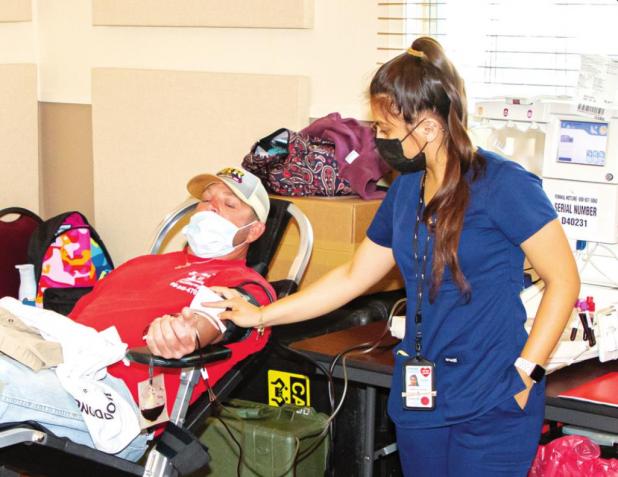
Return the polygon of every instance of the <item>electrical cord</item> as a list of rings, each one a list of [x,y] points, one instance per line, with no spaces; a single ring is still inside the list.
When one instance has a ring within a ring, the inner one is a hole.
[[[281,343],[277,342],[276,345],[283,350],[291,353],[301,357],[310,362],[314,366],[319,369],[325,376],[327,378],[329,391],[334,388],[334,381],[332,375],[322,363],[320,363],[308,355],[304,353],[289,347]],[[334,400],[329,398],[329,402],[331,414],[334,412]]]
[[[392,320],[395,315],[399,310],[402,304],[408,300],[406,298],[402,298],[397,301],[392,307],[387,319],[387,323],[385,329],[379,338],[375,341],[378,343],[385,337],[392,324]],[[367,346],[371,346],[374,342],[366,342],[343,351],[334,357],[329,366],[329,371],[332,375],[337,362],[344,354],[352,352],[356,350],[362,350]],[[331,396],[331,398],[334,402],[334,396]],[[371,352],[371,350],[367,352]]]
[[[575,258],[578,263],[578,271],[581,275],[583,272],[589,265],[597,271],[600,275],[611,283],[613,287],[618,287],[618,282],[613,278],[609,276],[595,264],[592,260],[597,249],[600,247],[610,253],[613,258],[618,259],[618,257],[614,251],[606,245],[598,243],[595,243],[593,248],[588,252],[584,250],[577,250],[575,253]]]
[[[393,317],[407,300],[406,298],[402,298],[395,303],[391,309],[385,328],[379,337],[375,340],[360,344],[344,350],[336,355],[330,363],[329,370],[326,374],[331,376],[330,380],[332,381],[332,373],[339,359],[342,359],[342,365],[344,385],[339,402],[329,417],[325,426],[321,433],[318,434],[317,441],[319,443],[329,430],[335,418],[341,409],[347,395],[348,381],[346,361],[349,354],[367,354],[377,349],[387,349],[393,346],[389,345],[379,346],[382,341],[389,332]],[[334,401],[334,386],[332,386],[332,394],[328,396]],[[301,458],[308,454],[309,450],[305,450],[301,455]],[[304,355],[306,358],[311,359],[309,356]],[[304,353],[297,352],[302,355]]]
[[[391,309],[384,329],[378,338],[346,349],[339,353],[332,359],[328,369],[316,360],[305,354],[280,343],[276,345],[284,350],[301,357],[307,360],[324,374],[327,379],[330,413],[323,430],[306,438],[316,436],[315,441],[306,449],[300,452],[300,440],[295,436],[296,443],[291,463],[285,469],[281,476],[292,470],[293,477],[296,477],[296,464],[312,453],[321,443],[328,433],[330,445],[328,461],[331,474],[334,470],[332,459],[334,447],[334,419],[340,411],[347,395],[348,383],[347,367],[346,363],[349,354],[367,354],[377,349],[388,349],[394,345],[380,345],[388,333],[394,316],[406,302],[406,297],[397,301]],[[239,450],[239,454],[237,466],[237,477],[239,477],[243,461],[242,446],[229,427],[219,415],[224,408],[213,392],[210,399],[214,401],[216,411],[214,417],[219,420]],[[336,398],[332,374],[339,360],[341,360],[344,384],[341,396],[335,407]],[[257,473],[248,462],[244,462],[253,472]]]
[[[236,471],[236,476],[241,477],[242,464],[244,463],[249,470],[258,475],[259,474],[252,464],[246,461],[243,456],[243,447],[225,421],[221,418],[221,414],[225,407],[223,405],[215,395],[214,400],[215,411],[212,416],[219,421],[238,449],[238,457]],[[296,467],[299,459],[300,441],[295,435],[295,448],[290,463],[285,464],[281,472],[274,471],[271,475],[274,477],[284,477],[291,469],[293,477],[296,477]]]
[[[238,458],[236,472],[237,477],[241,477],[241,470],[243,462],[252,471],[257,474],[258,473],[248,462],[244,462],[242,447],[241,443],[237,440],[232,431],[221,416],[224,407],[217,397],[206,379],[210,401],[213,402],[215,410],[213,417],[219,421],[238,449]],[[300,440],[295,436],[295,449],[290,463],[285,465],[283,470],[280,475],[282,477],[292,470],[293,477],[296,477],[296,470],[297,462],[308,455],[321,443],[322,439],[318,438],[318,440],[306,449],[302,456],[300,454]],[[303,357],[309,360],[325,374],[329,381],[329,387],[334,385],[331,374],[330,376],[325,367],[310,357],[277,342],[278,346],[285,350]],[[201,347],[199,341],[199,337],[195,336],[201,354]],[[273,477],[278,477],[279,473],[275,472]]]
[[[215,411],[212,416],[219,421],[227,432],[230,437],[238,449],[238,460],[236,469],[236,473],[237,477],[241,477],[241,470],[243,459],[242,445],[240,443],[236,438],[231,430],[225,422],[220,416],[220,414],[224,406],[217,400],[215,403]]]
[[[334,411],[334,382],[331,371],[330,373],[325,366],[308,355],[304,353],[289,347],[281,343],[277,342],[277,346],[283,350],[303,358],[309,362],[323,373],[327,380],[327,385],[329,400],[330,414],[332,415]],[[334,423],[330,422],[328,425],[329,447],[329,452],[327,457],[327,461],[329,464],[329,470],[333,470],[334,466],[332,461],[333,457],[334,441],[334,434],[335,432]],[[311,449],[314,450],[322,441],[322,439],[317,439],[317,445]]]
[[[604,249],[613,256],[614,259],[618,260],[618,256],[615,252],[615,251],[605,244],[599,243],[596,245]]]
[[[348,355],[353,353],[358,354],[367,354],[379,348],[388,348],[392,346],[385,346],[381,347],[380,344],[389,332],[393,317],[407,300],[405,297],[396,301],[391,310],[385,328],[379,337],[375,340],[357,345],[341,352],[333,358],[329,367],[329,371],[333,372],[338,360],[342,358],[342,367],[344,378],[344,386],[340,400],[335,410],[329,418],[330,422],[334,419],[340,410],[346,397],[348,385],[347,368],[346,363]]]

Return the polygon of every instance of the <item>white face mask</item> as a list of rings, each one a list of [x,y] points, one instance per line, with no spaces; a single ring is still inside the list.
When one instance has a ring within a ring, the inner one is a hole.
[[[201,258],[212,258],[224,256],[230,253],[243,243],[233,246],[233,240],[237,233],[244,228],[252,225],[255,221],[241,227],[238,227],[218,214],[212,211],[202,211],[194,214],[191,219],[189,224],[183,228],[182,232],[185,236],[193,253]]]

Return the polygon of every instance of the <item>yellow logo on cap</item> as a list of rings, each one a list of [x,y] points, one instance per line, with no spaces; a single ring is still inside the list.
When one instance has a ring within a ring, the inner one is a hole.
[[[217,174],[218,177],[228,177],[238,183],[242,185],[244,175],[244,171],[240,169],[232,167],[228,167],[219,171]]]

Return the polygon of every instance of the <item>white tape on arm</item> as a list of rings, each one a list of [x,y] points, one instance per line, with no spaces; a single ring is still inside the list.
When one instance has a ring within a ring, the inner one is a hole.
[[[226,333],[227,329],[224,323],[218,316],[224,310],[220,308],[206,307],[201,304],[204,302],[213,302],[222,301],[223,298],[205,286],[200,286],[195,297],[193,299],[190,305],[190,309],[195,313],[197,313],[210,319],[222,333]]]
[[[201,316],[208,320],[223,334],[228,330],[222,320],[209,314],[208,314],[201,310],[190,308],[193,313]]]

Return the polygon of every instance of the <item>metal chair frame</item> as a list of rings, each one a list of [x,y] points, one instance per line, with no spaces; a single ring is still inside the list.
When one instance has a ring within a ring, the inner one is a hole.
[[[287,211],[295,221],[299,229],[300,237],[300,241],[297,253],[291,265],[286,278],[293,281],[298,285],[303,277],[309,262],[314,241],[313,234],[313,230],[311,224],[306,216],[299,207],[289,201]],[[158,254],[163,243],[171,229],[186,215],[194,210],[199,202],[191,198],[180,205],[166,216],[157,227],[149,251],[150,254]]]
[[[0,450],[10,446],[21,444],[30,445],[49,446],[66,451],[67,456],[82,456],[100,464],[107,465],[127,475],[141,475],[151,477],[174,477],[178,474],[169,460],[154,447],[148,454],[146,462],[144,466],[71,442],[66,439],[57,437],[41,429],[17,424],[15,427],[0,429]],[[197,352],[180,360],[168,360],[158,359],[157,366],[182,368],[179,388],[169,421],[179,426],[184,425],[189,405],[189,400],[200,376],[201,369],[206,362],[212,362],[211,354]],[[297,253],[286,278],[298,286],[306,270],[311,254],[313,243],[313,231],[310,223],[302,211],[294,204],[288,203],[287,210],[298,226],[300,234],[300,241]],[[199,202],[190,199],[179,206],[167,215],[157,227],[150,249],[151,254],[158,253],[168,233],[186,214],[191,213]],[[130,350],[127,356],[138,362],[151,359],[149,355],[143,353],[138,350]],[[12,470],[4,467],[0,460],[0,477],[20,475]],[[213,352],[221,354],[221,347],[214,347]],[[239,377],[235,374],[232,379],[236,381]],[[231,387],[224,384],[226,391]]]

